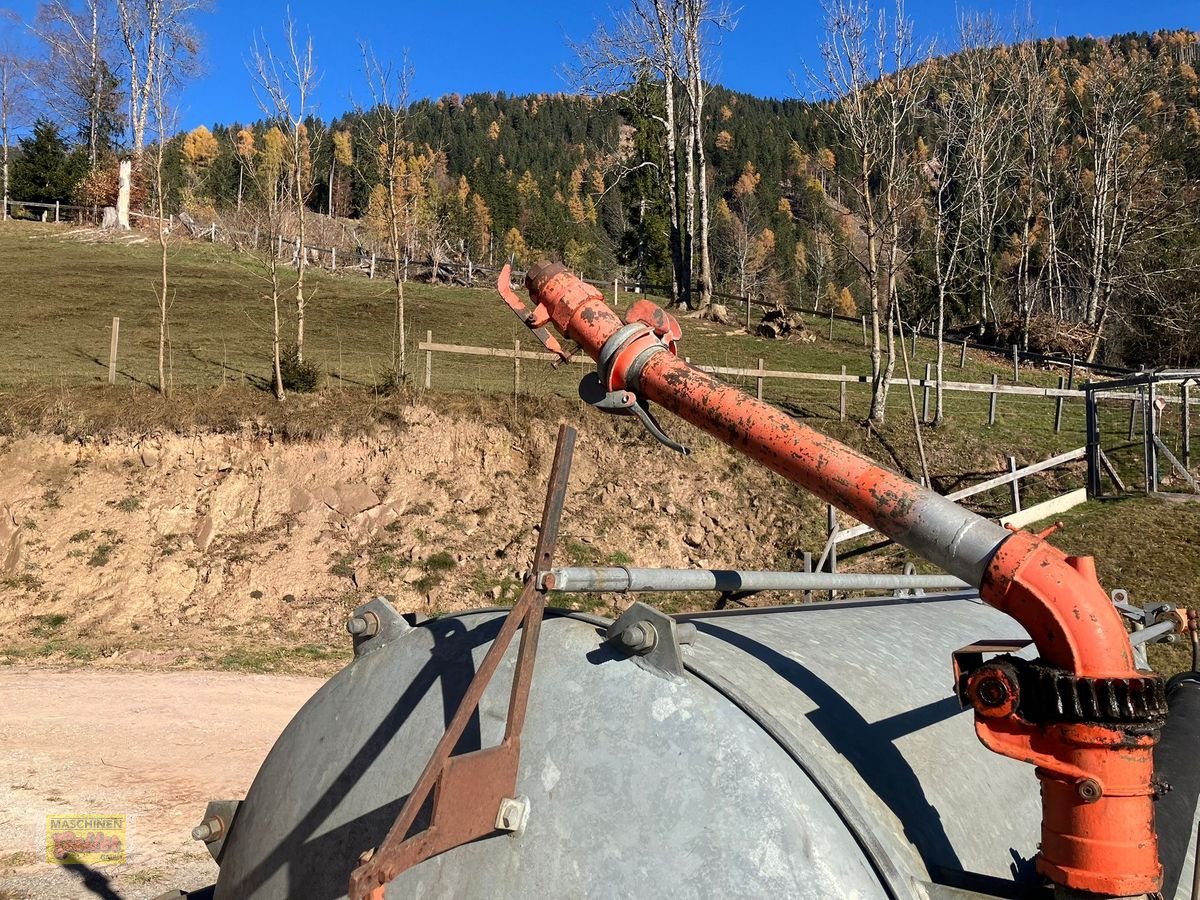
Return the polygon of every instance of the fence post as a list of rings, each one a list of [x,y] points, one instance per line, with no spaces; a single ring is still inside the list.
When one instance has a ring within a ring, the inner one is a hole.
[[[1010,488],[1013,510],[1013,514],[1021,512],[1021,504],[1018,480],[1014,478],[1010,484]],[[1010,475],[1016,473],[1018,469],[1016,458],[1009,455],[1008,461]]]
[[[253,248],[254,252],[258,252],[260,234],[259,227],[256,225],[253,232]]]
[[[108,382],[111,386],[115,384],[119,336],[119,317],[114,317],[112,321],[110,343]]]
[[[803,570],[806,574],[812,572],[812,553],[809,551],[803,551]],[[813,601],[813,595],[812,591],[804,591],[803,596],[804,602],[809,603]]]
[[[1140,401],[1139,399],[1130,400],[1130,413],[1128,431],[1128,440],[1133,441],[1136,429],[1136,420],[1135,418],[1138,405]],[[1138,393],[1140,399],[1142,390],[1139,386]]]
[[[520,394],[521,359],[519,355],[520,351],[520,340],[514,340],[514,395]]]
[[[866,319],[866,315],[860,316],[862,330],[863,346],[864,348],[868,347],[868,337]]]
[[[619,278],[614,278],[613,285],[613,302],[614,306],[618,305],[619,299]]]
[[[748,335],[750,334],[751,326],[751,309],[750,296],[747,294],[745,298],[745,329]]]
[[[369,275],[369,279],[372,280],[375,278],[376,268],[376,254],[373,250],[370,260]]]
[[[1055,415],[1054,430],[1056,434],[1060,433],[1061,429],[1063,411],[1065,398],[1061,395],[1057,398]],[[1065,388],[1066,382],[1066,378],[1060,375],[1059,380],[1059,386],[1060,390]]]
[[[1182,434],[1181,452],[1184,469],[1190,469],[1190,458],[1191,454],[1190,443],[1190,418],[1190,384],[1184,383],[1181,388],[1182,414],[1181,430]]]
[[[56,224],[60,222],[60,201],[55,200],[55,222]]]
[[[217,226],[214,221],[210,226],[210,242],[215,244],[216,238],[216,234]]]
[[[961,342],[960,357],[960,370],[965,368],[967,345],[967,340],[965,339]]]
[[[1076,366],[1075,354],[1071,352],[1070,361],[1071,359],[1067,385],[1068,389],[1072,389],[1074,381]]]
[[[831,306],[829,316],[829,325],[828,340],[831,341],[833,340],[834,321],[834,313],[832,303]]]
[[[843,422],[846,420],[847,397],[846,368],[843,364],[840,371],[842,378],[839,384],[839,420]]]
[[[1013,369],[1013,379],[1014,383],[1019,383],[1019,354],[1018,347],[1014,344],[1012,349]]]
[[[923,385],[922,422],[927,422],[929,418],[930,400],[930,383],[932,375],[932,363],[926,363],[925,368],[925,373]]]
[[[337,264],[336,247],[331,247],[331,271],[336,272]]]
[[[1157,395],[1156,384],[1152,381],[1147,385],[1143,409],[1144,435],[1147,485],[1146,490],[1147,494],[1157,492],[1159,487],[1159,476],[1157,450],[1154,440],[1158,433],[1158,413],[1156,401]]]
[[[993,389],[990,394],[989,413],[989,426],[994,425],[996,420],[998,393],[994,390],[998,381],[998,375],[994,373],[991,378],[991,382]]]
[[[757,399],[761,401],[763,398],[763,392],[764,378],[763,374],[764,368],[764,358],[758,358],[758,369],[759,373],[757,377]]]
[[[837,512],[833,504],[827,505],[827,511],[829,542],[830,547],[828,558],[828,571],[832,573],[837,573],[837,544],[835,537],[839,530],[837,520]],[[830,595],[830,599],[833,599],[834,593],[831,589]]]
[[[409,260],[407,252],[406,252],[403,259],[403,266],[402,281],[406,284],[408,280]],[[392,264],[396,264],[394,260]],[[435,274],[435,279],[436,277],[436,271]]]
[[[427,349],[425,359],[425,373],[424,386],[427,391],[431,388],[431,382],[432,360],[433,355],[432,350]],[[432,331],[427,329],[427,345],[432,345]]]
[[[911,348],[910,359],[915,360],[917,356],[918,338],[918,332],[914,325],[911,329]]]

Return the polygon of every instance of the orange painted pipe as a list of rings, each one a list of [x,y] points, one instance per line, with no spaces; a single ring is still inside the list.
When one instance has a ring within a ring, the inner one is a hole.
[[[659,405],[973,585],[980,586],[982,600],[1013,617],[1028,631],[1044,663],[1073,675],[1095,679],[1140,679],[1122,619],[1098,582],[1091,558],[1070,558],[1038,536],[1025,532],[1012,533],[878,464],[855,451],[682,361],[645,333],[611,357],[607,367],[610,388],[628,390]],[[1036,728],[1033,735],[976,717],[981,741],[997,752],[1036,764],[1043,791],[1043,836],[1038,870],[1057,883],[1108,897],[1157,892],[1163,880],[1153,822],[1152,757],[1156,732],[1132,735],[1111,725],[1066,724]],[[536,306],[530,324],[551,324],[595,360],[624,323],[606,304],[601,293],[556,265],[543,264],[530,270],[525,283]],[[1089,779],[1101,787],[1099,799],[1079,786]]]

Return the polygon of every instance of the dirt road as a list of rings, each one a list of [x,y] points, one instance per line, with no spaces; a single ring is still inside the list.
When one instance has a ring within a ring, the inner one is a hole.
[[[213,672],[156,672],[86,669],[36,669],[0,668],[0,900],[23,898],[153,898],[175,887],[191,890],[212,883],[217,870],[202,845],[189,838],[209,799],[242,798],[270,747],[296,711],[322,685],[322,679]],[[58,815],[127,816],[127,862],[88,871],[49,864],[46,860],[46,817]]]

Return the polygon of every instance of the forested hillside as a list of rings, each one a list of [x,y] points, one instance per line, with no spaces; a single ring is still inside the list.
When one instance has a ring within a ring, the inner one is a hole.
[[[822,102],[762,99],[709,86],[701,126],[710,198],[712,289],[736,295],[870,315],[888,331],[897,320],[934,326],[942,310],[948,327],[970,328],[991,338],[1117,361],[1168,365],[1200,362],[1200,238],[1195,201],[1200,179],[1200,88],[1197,34],[1172,32],[1001,44],[996,34],[979,29],[961,34],[957,53],[913,61],[872,80],[824,84]],[[452,95],[408,104],[384,139],[377,109],[354,110],[328,122],[308,117],[294,130],[282,120],[219,123],[172,138],[164,154],[166,209],[190,211],[196,219],[232,214],[278,192],[290,151],[300,147],[307,210],[351,221],[354,242],[385,249],[391,209],[403,209],[400,240],[407,257],[486,264],[514,255],[521,264],[549,255],[595,277],[624,277],[674,287],[682,303],[695,299],[680,283],[672,241],[694,242],[691,230],[676,238],[658,103],[664,82],[645,76],[631,89],[609,95]],[[90,169],[65,129],[44,121],[15,153],[13,198],[111,203],[116,185],[113,142]]]

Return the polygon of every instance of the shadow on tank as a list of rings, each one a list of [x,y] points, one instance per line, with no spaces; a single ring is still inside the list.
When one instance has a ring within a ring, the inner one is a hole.
[[[853,766],[863,781],[898,818],[910,843],[916,848],[932,879],[939,884],[1001,897],[1027,897],[1042,896],[1030,884],[1037,881],[1033,860],[1025,858],[1011,847],[1013,881],[966,871],[945,831],[939,811],[928,802],[920,781],[894,742],[899,738],[964,712],[953,695],[874,723],[868,721],[830,685],[800,663],[747,636],[700,619],[693,620],[699,631],[738,649],[761,662],[808,697],[817,707],[806,716],[829,744]]]
[[[458,708],[475,673],[473,650],[492,643],[504,619],[488,619],[470,628],[459,618],[426,621],[421,627],[433,634],[434,649],[414,679],[404,688],[393,707],[328,787],[314,800],[308,811],[271,853],[234,885],[220,884],[219,897],[241,897],[253,895],[290,861],[307,858],[322,860],[322,865],[305,867],[302,883],[295,883],[298,872],[290,874],[288,895],[316,900],[332,900],[345,896],[351,872],[358,864],[358,854],[381,843],[402,808],[408,794],[397,797],[339,827],[313,838],[349,791],[364,777],[430,690],[441,690],[444,725],[448,725]],[[478,711],[475,711],[453,753],[457,755],[482,748]],[[410,834],[428,827],[431,802],[421,809]],[[379,797],[389,797],[396,785],[380,781]],[[229,837],[235,839],[238,823],[235,818]]]

